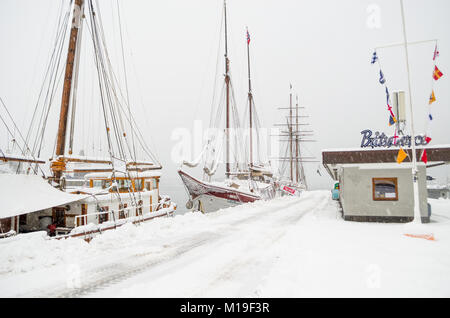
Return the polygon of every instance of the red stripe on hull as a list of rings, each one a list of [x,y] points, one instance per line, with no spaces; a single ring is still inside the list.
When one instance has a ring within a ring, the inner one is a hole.
[[[187,188],[193,200],[200,195],[209,195],[228,200],[236,202],[237,204],[242,203],[248,203],[256,201],[261,199],[260,196],[247,194],[243,192],[223,187],[215,186],[206,184],[179,170],[179,174]]]

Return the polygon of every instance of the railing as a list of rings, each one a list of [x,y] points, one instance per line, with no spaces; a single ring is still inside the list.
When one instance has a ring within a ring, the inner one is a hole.
[[[148,208],[152,208],[153,212],[155,212],[164,207],[164,205],[170,206],[170,200],[166,200],[154,204],[148,205],[143,205],[133,206],[116,210],[106,211],[102,211],[75,216],[75,228],[80,226],[84,226],[88,224],[88,217],[97,216],[103,215],[107,215],[107,219],[103,222],[108,222],[111,220],[116,220],[114,213],[118,213],[118,219],[126,219],[130,217],[129,209],[130,210],[134,209],[135,211],[139,211],[139,209]],[[120,213],[125,211],[129,212],[122,218],[120,218]],[[135,216],[138,217],[143,216],[142,210]]]

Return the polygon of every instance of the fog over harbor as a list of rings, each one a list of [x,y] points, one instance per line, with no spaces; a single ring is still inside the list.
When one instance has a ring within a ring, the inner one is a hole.
[[[315,156],[319,162],[305,164],[306,176],[311,189],[331,189],[332,181],[320,163],[322,149],[343,148],[359,148],[362,140],[361,131],[368,129],[391,136],[395,132],[388,125],[385,91],[379,82],[379,68],[370,63],[374,47],[403,42],[399,1],[331,0],[309,1],[287,0],[228,0],[229,52],[237,106],[243,117],[247,96],[246,26],[251,34],[251,50],[253,93],[262,127],[268,136],[275,123],[283,122],[285,114],[276,108],[289,106],[289,84],[298,96],[313,130],[315,143],[304,144],[306,155]],[[140,129],[164,168],[161,189],[183,207],[187,198],[177,172],[177,151],[185,142],[181,132],[189,133],[191,151],[189,160],[193,160],[201,150],[199,137],[209,124],[214,90],[223,77],[223,40],[220,36],[223,0],[199,0],[189,1],[99,0],[111,60],[122,87],[128,86],[130,104]],[[21,131],[26,134],[41,87],[54,42],[62,1],[3,0],[0,5],[0,96],[7,106]],[[433,105],[433,120],[429,125],[428,133],[432,138],[432,145],[449,144],[450,96],[448,76],[450,72],[450,40],[448,36],[450,4],[447,0],[405,0],[407,36],[410,42],[438,39],[440,54],[438,64],[445,76],[433,85],[437,100]],[[77,122],[75,130],[75,153],[82,151],[95,155],[101,150],[106,151],[106,142],[100,136],[104,131],[95,79],[95,72],[89,30],[84,29],[83,40],[86,44],[81,52]],[[427,108],[432,82],[434,42],[410,46],[410,62],[416,135],[426,133],[428,119]],[[390,91],[407,90],[406,66],[402,47],[377,50]],[[59,90],[53,102],[41,157],[47,159],[54,149],[61,94]],[[441,183],[449,182],[450,167],[437,167],[427,172]],[[12,139],[2,125],[0,129],[0,149],[12,149]],[[121,34],[117,25],[118,7],[121,19],[125,69],[122,64]],[[124,69],[128,75],[125,83]]]

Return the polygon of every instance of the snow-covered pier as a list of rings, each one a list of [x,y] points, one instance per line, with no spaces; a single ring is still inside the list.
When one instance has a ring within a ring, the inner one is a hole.
[[[128,224],[116,230],[104,232],[88,243],[81,239],[49,240],[41,233],[22,234],[0,241],[0,297],[6,297],[274,297],[413,297],[450,296],[450,200],[430,200],[433,211],[430,223],[423,225],[429,233],[433,233],[436,240],[432,241],[405,236],[405,224],[358,223],[342,221],[336,201],[332,201],[329,191],[304,192],[300,198],[285,197],[266,202],[260,201],[208,214],[194,213],[159,219],[139,225]]]

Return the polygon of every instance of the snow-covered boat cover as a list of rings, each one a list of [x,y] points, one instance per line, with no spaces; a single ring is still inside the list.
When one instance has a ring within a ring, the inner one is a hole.
[[[49,208],[66,204],[86,198],[89,195],[78,195],[65,193],[53,187],[45,181],[42,177],[35,175],[9,174],[0,174],[0,194],[1,200],[0,215],[0,219],[19,215],[33,212]]]

